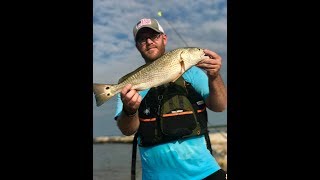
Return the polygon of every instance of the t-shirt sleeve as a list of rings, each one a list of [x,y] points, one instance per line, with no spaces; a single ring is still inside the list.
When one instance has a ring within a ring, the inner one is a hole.
[[[120,114],[122,110],[123,106],[123,104],[121,100],[120,94],[118,93],[116,97],[117,98],[116,101],[116,108],[115,115],[114,119],[117,120],[117,118]]]
[[[184,79],[191,84],[198,93],[200,93],[204,100],[205,99],[209,96],[209,91],[208,78],[205,72],[201,69],[195,66],[193,66],[187,71],[183,74]]]

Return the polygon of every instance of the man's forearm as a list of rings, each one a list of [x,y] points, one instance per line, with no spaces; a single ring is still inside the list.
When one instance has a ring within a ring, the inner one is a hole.
[[[129,136],[133,134],[138,130],[140,122],[139,121],[138,113],[137,113],[133,116],[128,116],[122,111],[120,115],[117,119],[117,124],[120,130],[124,135]]]
[[[226,88],[220,74],[218,74],[218,76],[214,78],[211,78],[209,75],[209,88],[210,92],[209,95],[206,100],[206,104],[209,109],[216,112],[220,112],[226,109],[227,103],[227,93]]]

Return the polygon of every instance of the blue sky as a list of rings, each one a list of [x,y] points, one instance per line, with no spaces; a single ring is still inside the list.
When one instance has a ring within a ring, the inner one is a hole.
[[[133,26],[142,18],[148,17],[157,19],[163,28],[168,37],[167,51],[177,48],[186,46],[206,48],[218,53],[222,58],[222,64],[221,74],[227,86],[227,0],[166,0],[162,1],[156,0],[93,0],[93,83],[117,83],[118,79],[145,63],[135,46],[132,31]],[[115,97],[101,106],[97,108],[93,95],[93,136],[114,135],[121,135],[113,118],[115,110]],[[220,113],[209,112],[209,124],[227,124],[227,111]],[[162,17],[158,16],[158,11],[162,11]],[[183,39],[183,40],[177,35],[176,30]]]

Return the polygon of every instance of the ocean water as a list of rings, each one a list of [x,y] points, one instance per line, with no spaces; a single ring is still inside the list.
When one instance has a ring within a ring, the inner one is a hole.
[[[93,144],[93,180],[131,180],[131,164],[132,148],[132,144],[119,144],[113,143],[111,144],[108,143],[104,144]],[[139,153],[137,150],[136,173],[136,180],[141,180],[141,163]]]

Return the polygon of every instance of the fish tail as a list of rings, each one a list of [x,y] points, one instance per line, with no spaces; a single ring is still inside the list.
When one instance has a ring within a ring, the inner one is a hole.
[[[114,85],[116,84],[100,84],[94,83],[93,86],[93,91],[95,95],[96,103],[97,106],[100,106],[107,101],[113,97],[116,93],[114,93]]]

